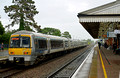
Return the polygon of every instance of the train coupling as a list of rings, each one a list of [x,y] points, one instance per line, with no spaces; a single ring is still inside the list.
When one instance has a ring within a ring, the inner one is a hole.
[[[14,62],[17,63],[24,63],[24,58],[20,57],[14,57]]]

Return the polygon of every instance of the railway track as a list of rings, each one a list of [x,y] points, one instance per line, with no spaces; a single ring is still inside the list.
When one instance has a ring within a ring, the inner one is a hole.
[[[21,70],[18,66],[16,66],[14,67],[7,68],[5,69],[0,71],[0,78],[7,78],[20,72],[24,71],[23,67]]]
[[[52,75],[53,73],[50,72],[52,72],[57,69],[61,67],[61,68],[65,66],[60,67],[62,66],[61,65],[65,64],[67,62],[69,65],[70,63],[68,62],[70,58],[70,61],[72,57],[73,59],[73,56],[77,58],[79,53],[80,56],[81,54],[81,57],[80,59],[75,62],[77,62],[82,58],[86,57],[84,56],[82,56],[83,55],[87,54],[83,52],[87,52],[91,50],[90,49],[86,51],[85,50],[81,51],[77,50],[79,51],[72,52],[66,55],[58,57],[59,58],[53,58],[53,59],[41,62],[38,64],[33,66],[25,67],[16,67],[18,66],[14,67],[10,66],[8,69],[6,68],[5,67],[3,71],[3,69],[1,70],[0,68],[0,78],[13,78],[11,77],[15,78],[13,77],[17,78],[20,77],[18,78],[26,77],[30,78],[34,77],[39,78],[47,78],[47,77],[49,78],[54,78],[54,76],[52,77],[50,77],[49,73],[50,74],[51,73]],[[75,71],[71,68],[68,68],[70,72],[71,71]],[[77,65],[73,66],[76,67],[77,67]],[[69,73],[72,74],[74,72]],[[77,54],[78,55],[75,55],[73,54]],[[69,72],[65,71],[66,72],[68,73]],[[35,72],[37,73],[32,73]]]
[[[0,73],[8,71],[14,69],[14,67],[7,67],[9,68],[0,69]]]
[[[47,78],[63,78],[61,77],[67,78],[71,78],[74,73],[77,69],[82,63],[89,53],[90,53],[91,49],[91,48],[81,53],[73,59],[65,64],[55,71],[50,74]]]

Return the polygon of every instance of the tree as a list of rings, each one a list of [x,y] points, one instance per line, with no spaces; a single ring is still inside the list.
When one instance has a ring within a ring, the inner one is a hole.
[[[34,26],[32,27],[38,26],[35,24],[37,24],[34,19],[33,17],[37,14],[38,14],[38,11],[36,9],[34,4],[35,2],[31,0],[14,0],[12,1],[13,5],[9,6],[5,6],[4,9],[7,14],[8,12],[8,17],[9,15],[10,19],[12,19],[11,25],[10,23],[7,27],[14,26],[15,24],[19,24],[19,30],[24,30],[26,26]]]
[[[9,32],[6,32],[1,35],[0,36],[0,45],[3,41],[3,43],[8,44],[9,43],[10,35],[13,33]]]
[[[1,42],[2,40],[1,44],[3,42],[5,44],[9,44],[10,37],[12,33],[8,32],[4,33],[1,37]]]
[[[24,21],[22,16],[20,19],[20,23],[19,30],[24,30],[25,29],[24,25]]]
[[[48,28],[41,29],[41,33],[50,35],[61,36],[61,31],[58,29],[52,28],[46,27]]]
[[[90,39],[88,39],[86,40],[88,44],[94,43],[95,42]]]
[[[66,32],[62,33],[62,37],[71,38],[71,36],[68,31],[64,31]]]
[[[37,25],[37,23],[34,27],[36,28],[37,32],[41,32],[41,25]]]
[[[0,35],[3,35],[5,32],[5,30],[0,20]]]
[[[27,27],[26,25],[25,30],[32,31],[33,31],[28,25]]]

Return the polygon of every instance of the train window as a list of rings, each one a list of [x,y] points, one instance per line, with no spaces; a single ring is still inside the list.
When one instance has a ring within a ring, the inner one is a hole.
[[[30,46],[30,37],[12,37],[10,43],[10,47],[13,48],[29,48]]]
[[[10,43],[10,48],[19,48],[20,46],[20,38],[18,37],[12,37]]]
[[[30,46],[30,37],[22,37],[22,47],[24,47],[29,48]]]
[[[38,40],[39,49],[47,49],[47,44],[46,40]]]
[[[65,47],[68,47],[68,41],[65,41]]]
[[[74,45],[72,40],[71,43],[72,48]]]
[[[49,41],[51,42],[51,48],[53,49],[58,48],[62,48],[63,46],[63,40],[53,40]]]

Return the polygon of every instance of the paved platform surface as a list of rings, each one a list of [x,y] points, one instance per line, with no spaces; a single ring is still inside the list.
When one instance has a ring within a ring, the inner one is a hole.
[[[115,54],[114,55],[113,50],[107,50],[107,49],[103,47],[102,46],[100,50],[98,47],[99,46],[94,47],[94,51],[92,59],[92,64],[90,64],[90,62],[87,63],[91,65],[87,65],[91,67],[87,67],[88,69],[81,68],[81,70],[79,70],[77,74],[75,74],[77,75],[73,77],[76,78],[120,78],[120,54]],[[88,70],[88,72],[85,72],[84,70]],[[82,70],[83,72],[83,74],[81,74],[81,72]],[[92,58],[87,58],[90,59]],[[85,65],[84,67],[86,67]],[[86,76],[85,74],[86,73]]]
[[[8,58],[8,50],[2,50],[4,51],[0,51],[0,61],[3,60],[9,59]]]
[[[120,72],[120,55],[118,54],[115,55],[113,52],[113,50],[107,50],[106,48],[102,47],[101,48],[99,51],[98,47],[96,47],[97,55],[98,53],[96,60],[97,65],[96,66],[98,67],[95,68],[95,64],[91,65],[90,74],[89,73],[89,78],[120,78],[119,76]],[[101,60],[102,57],[102,62]],[[93,72],[96,71],[98,72]],[[101,58],[100,56],[101,54]],[[93,61],[92,63],[94,63]],[[92,75],[91,73],[92,71]]]
[[[113,50],[107,50],[106,48],[102,47],[100,50],[103,60],[104,64],[106,70],[107,78],[119,78],[120,66],[120,55],[119,54],[115,55],[113,52]]]
[[[8,50],[0,50],[0,56],[8,56]]]
[[[89,76],[90,67],[92,62],[93,52],[94,54],[94,49],[95,45],[91,50],[87,57],[86,58],[76,71],[72,77],[73,78],[88,78]]]

